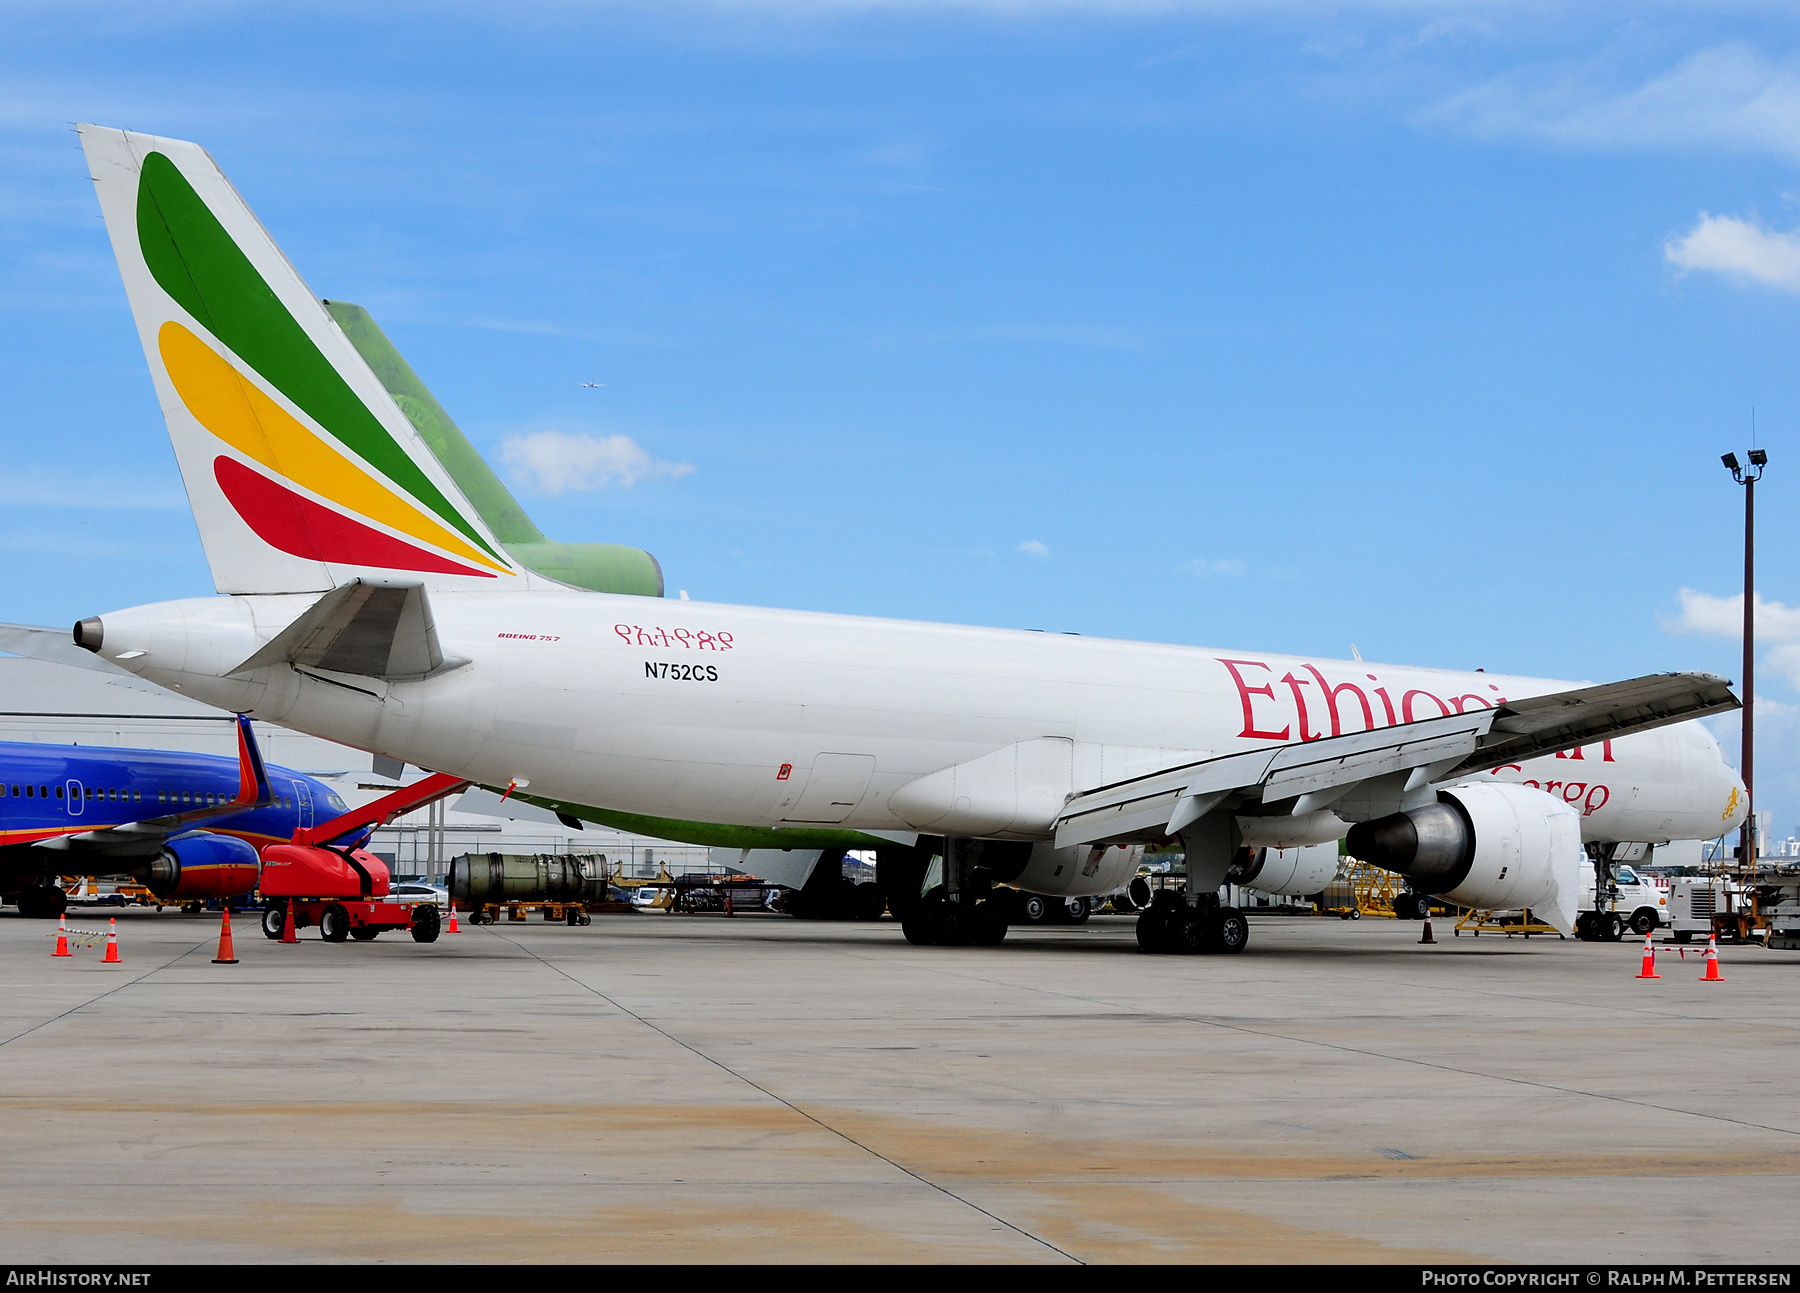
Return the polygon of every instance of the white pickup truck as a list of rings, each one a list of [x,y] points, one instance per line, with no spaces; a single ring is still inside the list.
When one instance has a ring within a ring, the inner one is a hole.
[[[1617,940],[1626,928],[1639,935],[1651,933],[1671,921],[1668,892],[1636,873],[1629,865],[1618,865],[1614,883],[1597,910],[1595,888],[1592,883],[1584,884],[1578,900],[1577,937],[1608,941]]]

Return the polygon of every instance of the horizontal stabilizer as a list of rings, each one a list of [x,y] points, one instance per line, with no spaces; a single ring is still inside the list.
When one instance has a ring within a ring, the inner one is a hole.
[[[426,592],[421,584],[359,579],[325,594],[287,628],[231,672],[235,675],[284,663],[388,680],[419,679],[460,666],[467,661],[443,656]]]

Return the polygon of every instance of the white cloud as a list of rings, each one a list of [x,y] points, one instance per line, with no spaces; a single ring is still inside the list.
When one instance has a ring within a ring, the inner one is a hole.
[[[1724,149],[1800,159],[1800,60],[1772,61],[1750,46],[1734,42],[1700,50],[1669,69],[1633,85],[1620,86],[1608,59],[1510,71],[1442,102],[1423,114],[1420,119],[1461,129],[1482,138],[1524,138],[1589,149]]]
[[[1051,554],[1050,548],[1040,540],[1033,539],[1022,542],[1018,545],[1015,551],[1040,558],[1048,558]]]
[[[1240,559],[1218,559],[1196,558],[1178,567],[1181,572],[1204,578],[1216,576],[1234,577],[1244,575],[1247,569],[1246,563]]]
[[[509,437],[502,445],[501,458],[516,476],[533,489],[549,494],[599,489],[614,485],[629,487],[643,480],[679,478],[694,473],[694,465],[655,459],[629,436],[618,434],[602,437],[548,430]]]
[[[1800,608],[1766,600],[1758,593],[1754,607],[1755,631],[1758,643],[1767,649],[1765,663],[1785,675],[1791,685],[1800,691]],[[1669,631],[1691,633],[1742,640],[1743,594],[1720,597],[1684,587],[1679,593],[1680,611],[1673,619],[1664,622]]]
[[[1741,282],[1752,282],[1800,293],[1800,233],[1785,233],[1770,229],[1754,221],[1702,212],[1697,225],[1683,237],[1664,244],[1665,259],[1684,272],[1703,271],[1719,273]]]

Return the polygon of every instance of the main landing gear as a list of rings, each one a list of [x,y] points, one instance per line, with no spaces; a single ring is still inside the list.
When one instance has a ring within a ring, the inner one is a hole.
[[[950,902],[940,889],[921,899],[902,920],[903,932],[909,943],[922,946],[996,946],[1005,939],[1008,927],[1004,903],[992,897],[968,904]]]
[[[1239,953],[1249,942],[1249,924],[1243,912],[1220,904],[1215,895],[1207,895],[1199,904],[1190,904],[1183,894],[1162,890],[1156,894],[1151,906],[1140,914],[1136,928],[1138,945],[1141,952],[1167,954]]]
[[[1005,939],[1012,907],[1011,894],[993,889],[993,864],[1013,845],[953,838],[942,841],[942,882],[911,901],[894,902],[896,895],[890,893],[889,906],[901,918],[902,930],[909,943],[922,946],[996,946]],[[912,894],[932,868],[929,847],[920,847],[911,862],[920,879],[912,882]],[[895,877],[901,873],[895,858]]]
[[[46,919],[61,916],[66,908],[67,896],[61,888],[54,885],[35,885],[22,890],[17,894],[16,901],[20,914],[25,917]]]

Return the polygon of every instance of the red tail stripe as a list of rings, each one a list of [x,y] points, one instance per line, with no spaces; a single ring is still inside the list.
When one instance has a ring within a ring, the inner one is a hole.
[[[216,457],[214,465],[215,477],[229,502],[255,533],[271,546],[297,557],[334,564],[477,576],[493,578],[493,573],[448,560],[341,515],[291,491],[226,456]]]

